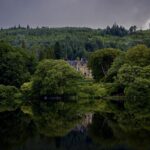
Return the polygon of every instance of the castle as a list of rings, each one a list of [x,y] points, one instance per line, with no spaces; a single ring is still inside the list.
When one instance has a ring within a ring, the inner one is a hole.
[[[88,68],[87,64],[87,60],[83,59],[79,60],[68,60],[67,62],[78,71],[82,73],[80,74],[82,74],[87,78],[92,78],[92,74],[90,69]]]

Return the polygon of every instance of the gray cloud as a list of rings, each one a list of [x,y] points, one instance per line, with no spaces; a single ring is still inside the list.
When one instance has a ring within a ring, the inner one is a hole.
[[[139,27],[143,27],[147,25],[150,19],[150,0],[0,0],[0,27],[7,27],[20,24],[25,26],[28,24],[32,26],[48,26],[52,27],[71,26],[84,26],[96,28],[102,28],[108,25],[112,25],[115,21],[116,22],[127,27],[135,24]]]

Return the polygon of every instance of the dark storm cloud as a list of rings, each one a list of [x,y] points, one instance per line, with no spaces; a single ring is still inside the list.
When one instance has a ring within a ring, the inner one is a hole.
[[[50,27],[59,26],[86,26],[95,28],[100,27],[104,27],[107,25],[111,25],[116,22],[125,26],[128,27],[135,24],[140,27],[147,25],[150,19],[150,0],[0,0],[0,26],[7,27],[19,24],[24,25],[29,24],[32,26],[52,26]]]

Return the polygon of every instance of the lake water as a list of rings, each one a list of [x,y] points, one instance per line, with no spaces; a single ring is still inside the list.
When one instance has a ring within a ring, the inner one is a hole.
[[[66,105],[62,103],[55,104],[49,105],[42,104],[39,106],[35,106],[31,109],[35,110],[31,113],[27,107],[22,109],[18,108],[18,110],[1,112],[0,115],[0,150],[150,150],[150,134],[149,130],[145,127],[143,127],[148,125],[146,124],[138,126],[139,123],[131,121],[126,116],[126,122],[121,123],[116,121],[116,116],[111,112],[87,112],[79,107],[73,104],[69,105]]]

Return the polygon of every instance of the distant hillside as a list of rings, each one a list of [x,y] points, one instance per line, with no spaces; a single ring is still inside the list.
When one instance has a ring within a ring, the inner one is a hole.
[[[77,57],[81,58],[82,57],[87,57],[89,53],[94,51],[98,49],[110,47],[113,48],[117,48],[122,50],[126,50],[131,47],[138,44],[144,44],[150,47],[150,30],[144,31],[138,31],[131,33],[127,30],[122,27],[116,27],[116,29],[111,29],[107,28],[103,30],[101,29],[79,28],[72,27],[58,28],[51,28],[45,27],[32,29],[28,25],[27,28],[19,27],[15,27],[7,29],[1,29],[0,32],[0,40],[2,40],[8,42],[12,45],[17,47],[21,47],[30,51],[35,52],[40,57],[39,55],[45,55],[44,51],[47,51],[49,48],[51,52],[55,48],[56,42],[58,46],[59,44],[59,49],[61,50],[61,54],[63,58],[72,59],[76,59]]]

